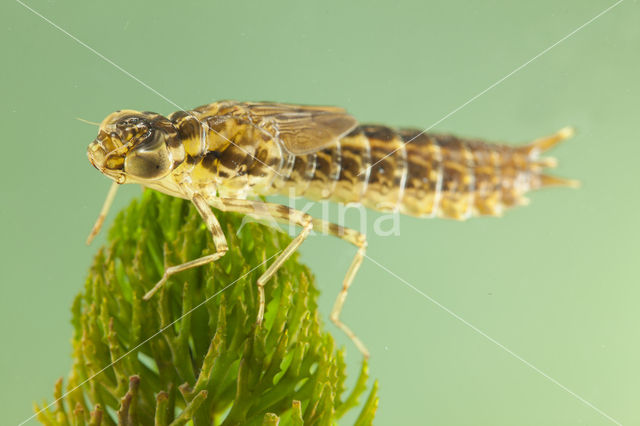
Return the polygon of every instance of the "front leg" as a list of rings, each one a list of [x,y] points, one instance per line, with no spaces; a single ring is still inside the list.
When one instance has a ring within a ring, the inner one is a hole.
[[[148,300],[163,286],[171,275],[188,269],[206,264],[215,261],[223,256],[228,250],[227,242],[221,227],[216,217],[203,197],[196,193],[191,199],[196,208],[203,219],[207,227],[211,233],[216,250],[216,252],[179,265],[172,266],[165,269],[163,276],[159,282],[150,290],[144,295],[143,300]]]

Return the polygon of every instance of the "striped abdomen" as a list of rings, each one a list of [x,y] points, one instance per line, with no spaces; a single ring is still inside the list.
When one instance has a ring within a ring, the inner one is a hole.
[[[365,125],[357,128],[333,147],[305,156],[289,157],[273,184],[275,191],[287,195],[292,191],[297,195],[316,200],[326,199],[343,203],[358,202],[377,211],[397,210],[401,213],[416,216],[426,216],[463,219],[478,215],[500,215],[504,208],[525,203],[524,195],[527,191],[549,185],[571,185],[575,182],[543,175],[542,168],[555,165],[554,159],[538,159],[538,154],[570,135],[567,130],[525,146],[514,147],[458,138],[450,135],[422,134],[417,130],[394,130],[387,127]]]

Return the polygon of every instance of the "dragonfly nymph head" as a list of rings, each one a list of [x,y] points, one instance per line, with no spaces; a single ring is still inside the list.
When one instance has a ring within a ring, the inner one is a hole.
[[[171,121],[161,115],[149,112],[140,112],[129,110],[123,110],[110,114],[101,124],[97,138],[89,146],[87,152],[90,162],[101,172],[118,183],[123,183],[130,181],[141,183],[161,179],[171,172],[175,164],[182,161],[180,150],[171,149],[180,146],[177,132]]]

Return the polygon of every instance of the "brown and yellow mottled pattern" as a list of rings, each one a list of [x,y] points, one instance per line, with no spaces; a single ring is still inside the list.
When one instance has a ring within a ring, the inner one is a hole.
[[[341,203],[361,203],[367,207],[380,211],[398,210],[403,214],[421,217],[438,217],[462,220],[479,215],[500,216],[505,208],[526,203],[525,193],[549,184],[574,185],[573,181],[559,179],[549,180],[548,176],[541,174],[543,166],[551,162],[547,159],[539,161],[533,145],[518,147],[457,138],[451,135],[423,134],[418,130],[410,129],[395,130],[381,126],[360,126],[332,147],[310,155],[295,158],[292,169],[289,165],[280,170],[287,179],[277,179],[276,193],[287,194],[288,188],[295,188],[295,195],[315,200],[327,199]]]
[[[542,167],[549,160],[538,161],[532,146],[516,147],[457,138],[451,135],[423,134],[418,130],[410,129],[395,130],[382,126],[364,125],[357,128],[333,147],[311,155],[295,158],[293,174],[288,167],[282,171],[289,179],[280,180],[276,193],[287,194],[287,188],[297,188],[294,194],[315,200],[327,199],[341,203],[361,203],[367,207],[380,211],[398,210],[403,214],[421,217],[438,217],[462,220],[479,215],[500,216],[505,208],[526,203],[525,193],[530,190],[540,188],[546,182],[550,183],[542,173]],[[573,181],[557,179],[554,184],[574,185]]]
[[[251,108],[256,105],[265,106],[283,104],[248,104],[230,101],[224,101],[202,106],[191,111],[179,111],[165,118],[156,114],[125,111],[114,113],[105,122],[121,122],[131,115],[147,121],[147,127],[137,124],[122,127],[121,135],[115,125],[108,138],[109,129],[103,124],[101,148],[90,148],[108,159],[110,167],[124,169],[126,153],[126,141],[134,139],[135,132],[158,124],[172,134],[165,140],[173,162],[165,176],[143,184],[170,194],[188,198],[178,188],[187,184],[191,191],[220,197],[244,199],[248,197],[277,194],[302,196],[314,200],[329,200],[341,203],[359,203],[379,211],[398,211],[404,214],[421,217],[441,217],[461,220],[480,215],[501,215],[504,209],[526,202],[524,195],[530,190],[553,184],[571,185],[575,182],[543,175],[543,168],[555,165],[553,159],[539,159],[538,155],[569,135],[568,130],[521,147],[493,144],[448,135],[423,133],[414,129],[397,129],[376,125],[358,125],[328,146],[312,152],[295,154],[286,148],[273,124],[256,115]],[[119,150],[123,150],[122,155],[108,154]]]
[[[479,215],[500,215],[504,208],[524,203],[526,191],[550,185],[575,185],[571,181],[543,174],[543,168],[555,166],[555,160],[538,156],[570,135],[570,128],[520,147],[492,144],[445,135],[425,133],[411,129],[397,129],[376,125],[361,125],[342,108],[224,101],[198,107],[191,111],[179,111],[166,117],[154,113],[125,110],[112,113],[102,123],[97,137],[88,147],[88,159],[100,171],[118,184],[133,182],[192,201],[211,234],[216,251],[184,263],[166,267],[161,279],[142,297],[148,301],[174,274],[215,261],[229,251],[225,235],[211,208],[296,224],[301,230],[257,279],[258,297],[257,325],[262,324],[265,310],[265,285],[291,254],[295,252],[312,230],[330,234],[354,245],[357,250],[344,278],[330,318],[354,343],[366,358],[369,352],[363,343],[340,318],[348,290],[364,258],[367,245],[366,235],[283,205],[246,198],[275,194],[302,196],[315,200],[329,200],[340,203],[357,203],[381,211],[395,211],[419,217],[440,217],[462,220]],[[88,240],[97,234],[118,186],[114,183]]]

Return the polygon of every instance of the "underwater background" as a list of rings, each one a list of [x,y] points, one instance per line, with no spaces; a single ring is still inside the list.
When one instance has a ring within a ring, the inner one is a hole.
[[[85,150],[97,130],[75,117],[98,122],[118,108],[166,113],[223,99],[267,101],[343,106],[361,122],[425,128],[437,123],[434,130],[518,145],[572,124],[578,134],[552,152],[561,162],[555,174],[581,180],[581,189],[550,189],[531,194],[531,205],[510,210],[503,218],[482,218],[461,222],[400,217],[399,235],[376,235],[372,224],[382,215],[368,211],[369,254],[351,288],[342,317],[371,350],[370,375],[380,381],[380,404],[375,424],[498,425],[571,425],[640,424],[640,312],[639,141],[640,83],[640,6],[637,1],[515,1],[273,2],[76,2],[4,1],[0,7],[2,66],[0,114],[2,135],[0,239],[1,424],[18,424],[33,414],[32,401],[52,400],[53,383],[70,370],[71,302],[81,289],[91,261],[106,233],[89,247],[83,244],[105,197],[110,182],[88,163]],[[312,236],[301,247],[302,258],[316,274],[326,327],[346,350],[353,384],[361,356],[353,344],[327,319],[355,248],[332,237]],[[141,189],[133,186],[121,188],[106,225]],[[347,224],[360,229],[359,214],[347,213]],[[320,214],[323,206],[315,205],[309,212]],[[338,208],[332,204],[329,214],[337,218]]]

